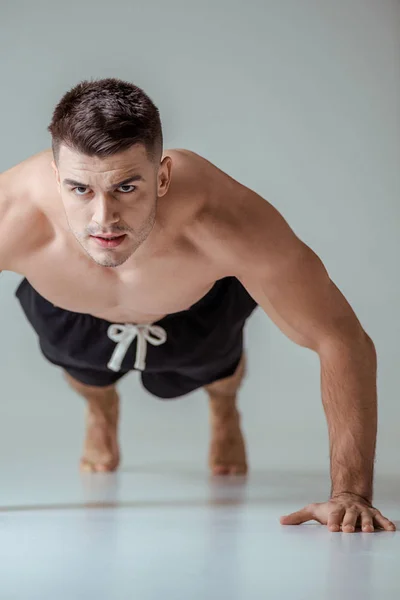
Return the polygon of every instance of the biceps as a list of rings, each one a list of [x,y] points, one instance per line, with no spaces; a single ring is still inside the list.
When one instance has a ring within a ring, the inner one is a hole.
[[[300,242],[297,248],[292,252],[292,256],[287,256],[265,269],[260,265],[241,279],[247,290],[273,321],[291,340],[300,345],[318,351],[323,344],[330,340],[345,339],[359,335],[361,327],[351,307],[340,291],[331,280],[321,260],[310,248]]]

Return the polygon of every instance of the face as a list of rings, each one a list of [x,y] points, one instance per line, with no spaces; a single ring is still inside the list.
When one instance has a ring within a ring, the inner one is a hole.
[[[171,169],[171,159],[167,156],[161,163],[150,160],[144,146],[138,144],[125,151],[106,158],[90,157],[79,153],[63,145],[61,146],[57,165],[53,164],[61,197],[70,229],[87,254],[98,264],[105,267],[116,267],[123,264],[149,236],[155,222],[156,215],[157,199],[165,194],[169,188]]]

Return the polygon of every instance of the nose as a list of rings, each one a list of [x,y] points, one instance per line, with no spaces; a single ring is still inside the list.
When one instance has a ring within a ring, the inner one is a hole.
[[[117,223],[120,219],[114,199],[110,198],[105,195],[102,195],[95,199],[95,206],[93,215],[92,220],[99,225],[104,228],[107,226]]]

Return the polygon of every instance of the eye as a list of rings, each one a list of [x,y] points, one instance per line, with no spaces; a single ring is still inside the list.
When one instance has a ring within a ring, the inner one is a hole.
[[[87,187],[79,186],[80,187],[76,187],[72,190],[76,195],[80,196],[84,196],[87,192],[88,188]]]
[[[130,185],[123,185],[118,188],[117,187],[117,191],[124,193],[130,193],[136,190],[136,186]]]

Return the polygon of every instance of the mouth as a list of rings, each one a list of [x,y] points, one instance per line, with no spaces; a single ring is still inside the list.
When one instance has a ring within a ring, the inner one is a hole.
[[[100,247],[105,248],[115,248],[122,244],[126,237],[126,234],[122,234],[118,235],[112,235],[94,236],[90,236]]]

